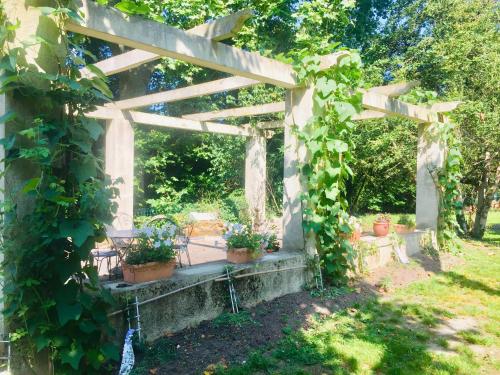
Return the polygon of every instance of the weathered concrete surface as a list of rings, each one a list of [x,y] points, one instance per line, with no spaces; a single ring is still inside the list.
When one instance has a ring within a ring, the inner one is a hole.
[[[444,160],[444,145],[437,140],[433,124],[418,124],[418,142],[417,165],[416,198],[416,228],[423,230],[428,229],[436,231],[438,226],[439,202],[439,191],[435,183],[436,175],[437,170],[442,167]]]
[[[179,331],[185,328],[194,326],[205,320],[214,319],[223,312],[230,310],[230,303],[228,291],[228,285],[226,281],[210,281],[165,297],[153,302],[140,306],[141,321],[143,333],[148,341],[158,338],[166,333]],[[300,291],[306,282],[307,273],[304,267],[296,269],[262,274],[236,279],[234,285],[241,303],[245,307],[253,306],[262,301],[268,301],[283,295]],[[125,302],[127,297],[132,300],[136,295],[140,302],[208,279],[223,275],[226,262],[216,262],[182,269],[177,269],[172,279],[134,285],[123,288],[117,288],[118,283],[111,283],[106,285],[117,299]],[[248,268],[241,273],[249,273],[305,266],[305,258],[302,253],[290,252],[279,252],[266,255],[261,259],[250,264],[242,265],[235,265],[235,269]],[[127,327],[126,314],[119,314],[112,319],[113,324],[117,329],[117,340],[121,341]]]
[[[113,182],[119,179],[115,186],[119,191],[119,195],[114,199],[118,206],[117,212],[113,222],[114,229],[131,229],[133,224],[134,192],[134,135],[133,124],[129,121],[117,119],[108,121],[106,127],[105,150],[105,173],[110,176]]]
[[[247,138],[246,148],[245,169],[245,195],[253,222],[254,229],[260,230],[264,225],[266,218],[265,214],[266,198],[266,139],[262,134]]]
[[[301,196],[306,190],[305,184],[301,177],[300,166],[306,161],[308,156],[306,147],[293,133],[292,127],[295,126],[299,129],[303,129],[309,120],[313,115],[313,99],[314,87],[296,89],[287,91],[286,100],[286,108],[284,124],[285,126],[284,157],[284,173],[283,188],[284,192],[283,201],[283,247],[287,249],[299,251],[305,249],[307,253],[311,254],[315,253],[315,248],[314,239],[310,235],[305,240],[302,226],[303,210]]]

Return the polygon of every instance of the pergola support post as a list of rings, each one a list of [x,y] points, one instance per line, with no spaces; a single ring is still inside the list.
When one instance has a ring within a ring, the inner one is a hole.
[[[266,137],[258,131],[254,136],[247,138],[246,146],[245,169],[245,195],[252,220],[252,224],[255,230],[260,231],[264,229],[266,216],[265,210],[266,202]]]
[[[131,229],[133,225],[134,199],[134,132],[132,122],[125,119],[115,119],[106,121],[105,156],[105,173],[111,178],[120,194],[114,199],[117,204],[117,209],[113,224],[113,228],[118,230],[127,229]]]
[[[416,199],[416,228],[422,230],[430,230],[436,232],[438,227],[438,222],[440,198],[440,193],[437,184],[437,173],[443,167],[445,150],[443,142],[440,142],[435,133],[434,124],[422,123],[418,125],[418,141],[417,164]]]
[[[303,129],[313,115],[313,99],[314,87],[307,87],[288,90],[286,95],[285,118],[284,164],[283,229],[283,249],[290,251],[304,251],[311,256],[316,253],[314,236],[310,233],[305,236],[303,228],[303,208],[302,195],[308,190],[305,182],[301,177],[301,166],[309,157],[306,147],[303,142],[299,140],[293,130],[294,125],[300,130]]]

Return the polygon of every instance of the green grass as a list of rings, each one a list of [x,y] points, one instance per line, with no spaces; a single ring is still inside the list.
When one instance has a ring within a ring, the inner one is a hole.
[[[480,345],[486,348],[500,348],[500,292],[498,288],[500,271],[500,249],[489,242],[465,242],[463,252],[464,264],[425,280],[413,283],[398,290],[392,295],[381,300],[374,298],[355,308],[347,309],[318,320],[308,330],[286,331],[286,337],[273,346],[252,353],[244,365],[217,369],[214,374],[223,375],[278,374],[421,374],[462,374],[467,375],[500,373],[500,361],[494,356],[479,356],[474,354],[469,345]],[[448,337],[439,336],[432,330],[449,318],[473,318],[479,326],[472,331],[463,331],[452,338],[460,343],[453,348],[448,345]],[[455,353],[450,355],[437,354],[429,349],[433,345]],[[489,224],[500,224],[500,214],[496,212],[490,217]],[[500,234],[488,232],[487,239]]]
[[[493,243],[497,246],[500,246],[500,210],[490,210],[488,215],[487,226],[487,230],[485,233],[483,240]]]

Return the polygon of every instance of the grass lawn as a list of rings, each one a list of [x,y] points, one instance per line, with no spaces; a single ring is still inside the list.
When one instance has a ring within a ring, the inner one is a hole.
[[[288,332],[284,339],[269,347],[264,347],[250,355],[244,364],[217,369],[205,374],[230,375],[267,374],[419,374],[500,374],[500,248],[491,242],[500,238],[500,214],[497,210],[490,216],[488,233],[485,242],[465,242],[462,256],[465,262],[451,270],[409,285],[381,298],[375,298],[315,321],[307,330]]]

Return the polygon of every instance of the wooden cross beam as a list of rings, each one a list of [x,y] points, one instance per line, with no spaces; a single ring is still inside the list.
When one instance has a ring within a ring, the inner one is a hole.
[[[235,76],[231,77],[181,88],[142,96],[129,99],[120,100],[113,103],[106,104],[105,106],[123,110],[149,106],[154,104],[171,102],[207,95],[243,88],[258,84],[261,82],[252,79]]]
[[[124,119],[133,123],[156,126],[177,129],[220,134],[249,137],[255,134],[256,130],[245,126],[238,126],[209,122],[205,122],[180,118],[165,116],[143,112],[129,111],[121,111],[116,109],[103,107],[98,107],[95,111],[86,113],[85,116],[92,118],[105,120],[120,119]]]
[[[187,32],[207,38],[213,41],[221,41],[233,37],[242,27],[245,21],[253,15],[252,10],[246,9],[224,17],[219,18],[212,22],[197,26],[187,31]],[[112,57],[93,64],[102,71],[106,75],[110,75],[125,71],[149,62],[161,58],[161,55],[137,49]],[[84,67],[80,71],[82,75],[90,78],[94,74]]]
[[[407,93],[412,89],[420,85],[420,81],[412,81],[408,82],[404,82],[386,85],[374,87],[368,89],[365,91],[384,95],[390,97],[397,97],[403,95]]]
[[[183,118],[196,120],[201,121],[205,121],[209,120],[236,117],[250,116],[266,114],[271,113],[284,112],[285,108],[285,102],[278,102],[274,103],[271,103],[251,106],[220,110],[216,111],[199,113],[186,115],[182,116]]]
[[[403,102],[385,95],[370,91],[364,92],[362,101],[363,107],[369,110],[386,113],[386,114],[391,115],[398,116],[425,123],[437,122],[439,118],[437,113],[426,108]]]
[[[177,59],[208,68],[253,79],[286,88],[292,88],[296,86],[295,73],[290,65],[271,59],[262,56],[257,53],[248,52],[225,44],[159,23],[133,16],[129,17],[117,10],[99,6],[91,0],[79,0],[86,18],[79,24],[71,20],[65,25],[68,31],[84,34],[114,43]]]

